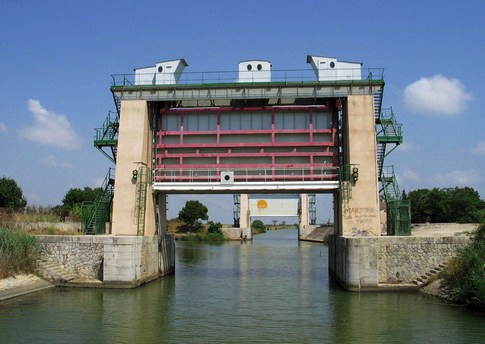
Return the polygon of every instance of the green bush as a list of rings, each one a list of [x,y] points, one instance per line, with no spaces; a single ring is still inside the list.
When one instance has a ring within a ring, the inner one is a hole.
[[[457,301],[468,304],[471,308],[485,309],[485,224],[481,224],[477,230],[472,236],[472,242],[460,251],[459,255],[451,263],[443,275],[448,285],[456,295]]]
[[[179,238],[182,241],[189,241],[210,242],[216,242],[225,241],[226,239],[223,234],[221,230],[222,224],[218,223],[214,223],[210,222],[207,230],[201,228],[198,232],[194,233],[189,232]]]
[[[324,234],[323,239],[323,244],[326,246],[330,245],[329,244],[329,236],[328,234]]]
[[[260,220],[256,220],[252,222],[251,229],[252,227],[253,234],[257,234],[266,233],[267,228],[266,227],[264,223]]]
[[[204,241],[212,242],[221,241],[225,241],[226,239],[221,231],[216,233],[214,232],[212,233],[210,232],[205,236]]]
[[[212,234],[212,233],[217,234],[222,234],[221,228],[222,230],[222,224],[219,222],[214,223],[213,221],[208,221],[207,224],[207,231]]]
[[[42,251],[42,247],[35,237],[25,233],[21,233],[11,229],[0,228],[0,278],[8,277],[20,272],[33,272],[35,267],[35,261],[39,258]]]
[[[183,235],[178,238],[182,241],[203,241],[203,235],[200,234],[202,233],[187,233]]]

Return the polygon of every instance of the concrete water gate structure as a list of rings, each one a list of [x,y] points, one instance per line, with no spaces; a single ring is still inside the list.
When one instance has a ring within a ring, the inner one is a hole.
[[[167,232],[167,194],[240,194],[240,235],[251,239],[250,220],[250,194],[301,195],[302,225],[308,222],[308,194],[326,193],[333,195],[335,235],[331,242],[330,271],[345,287],[374,288],[380,283],[373,268],[376,257],[371,255],[354,261],[346,243],[351,238],[378,238],[387,222],[387,235],[410,235],[410,203],[401,197],[392,168],[384,168],[384,159],[402,140],[401,125],[397,124],[391,109],[382,110],[382,100],[384,87],[383,68],[363,68],[361,63],[345,62],[330,57],[306,56],[312,69],[292,70],[273,70],[271,62],[263,60],[241,61],[237,72],[215,72],[193,73],[184,72],[188,64],[184,59],[160,62],[150,67],[136,68],[133,74],[113,75],[112,91],[117,112],[110,112],[102,128],[96,129],[95,146],[116,164],[116,173],[110,171],[103,186],[104,193],[93,205],[86,205],[83,228],[87,234],[105,234],[109,219],[109,254],[104,256],[104,266],[116,270],[119,264],[120,274],[111,273],[107,282],[137,284],[174,270],[174,240]],[[158,263],[141,277],[143,248],[158,241],[158,251],[143,259],[159,259]],[[387,218],[381,217],[381,204],[387,204]],[[132,264],[139,267],[128,274],[124,268]],[[126,246],[120,250],[113,242],[120,239]],[[362,270],[367,271],[368,278],[362,278]],[[127,247],[133,239],[133,250]],[[358,249],[367,245],[361,241]],[[126,258],[122,265],[117,263]]]

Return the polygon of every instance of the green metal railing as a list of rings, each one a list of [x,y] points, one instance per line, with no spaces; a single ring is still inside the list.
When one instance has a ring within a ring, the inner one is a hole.
[[[392,107],[382,110],[376,120],[377,142],[377,155],[378,177],[380,181],[382,178],[382,171],[385,158],[399,145],[403,142],[402,129],[402,124],[398,124],[395,118]],[[389,151],[387,148],[390,143],[394,145]]]
[[[392,107],[388,107],[390,108],[383,109],[376,123],[381,127],[377,134],[378,142],[393,143],[397,145],[401,144],[403,142],[402,129],[402,124],[398,124],[395,117]]]
[[[382,187],[387,207],[387,234],[390,235],[399,235],[397,236],[411,235],[411,222],[410,199],[403,199],[398,185],[393,166],[385,166],[383,169],[383,173],[381,179]]]
[[[395,236],[407,236],[411,235],[411,224],[410,199],[401,199],[399,200],[392,200],[387,202],[387,234]]]
[[[393,166],[384,166],[382,172],[383,172],[381,178],[382,190],[384,193],[386,201],[397,200],[401,199],[401,196],[398,184],[395,175]]]
[[[99,150],[109,159],[114,163],[116,162],[116,157],[118,140],[119,118],[116,112],[109,111],[107,116],[101,128],[95,128],[94,146]],[[108,147],[111,151],[111,154],[109,154],[103,149]]]
[[[185,72],[180,75],[177,85],[186,85],[213,84],[224,85],[238,83],[239,71],[216,71],[214,72]],[[292,70],[271,70],[271,83],[285,83],[292,84],[297,83],[316,82],[316,76],[313,69],[296,69]],[[321,82],[333,82],[365,81],[367,82],[378,81],[382,82],[384,78],[384,68],[363,68],[358,70],[362,76],[360,80],[335,80],[336,77],[329,77],[329,79]],[[112,74],[112,86],[136,86],[135,77],[135,73],[129,74]],[[269,82],[266,80],[259,80],[255,79],[253,83],[262,82]],[[348,72],[350,69],[346,69]]]

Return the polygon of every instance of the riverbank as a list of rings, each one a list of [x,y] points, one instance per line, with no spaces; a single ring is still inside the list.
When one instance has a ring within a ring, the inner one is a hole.
[[[34,275],[21,274],[14,277],[4,279],[0,279],[0,301],[10,298],[34,292],[48,288],[54,287],[54,285]],[[467,236],[476,229],[477,224],[421,224],[413,226],[412,236],[422,237],[451,236]],[[445,289],[435,282],[421,289],[423,293],[439,297],[449,301],[453,300],[452,295]],[[315,235],[305,240],[312,239],[316,241],[322,239],[324,234],[323,230],[311,234]]]
[[[20,274],[13,277],[9,277],[4,279],[0,279],[0,301],[28,294],[50,288],[54,288],[53,284],[38,277],[38,276],[31,274]]]
[[[456,301],[454,297],[454,295],[452,291],[444,285],[444,281],[442,279],[438,279],[423,287],[419,291],[425,294],[440,298],[446,301],[451,303],[455,303]]]

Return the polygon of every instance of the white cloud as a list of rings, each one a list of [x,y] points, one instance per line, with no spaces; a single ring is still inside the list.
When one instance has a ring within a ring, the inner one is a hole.
[[[485,155],[485,141],[481,141],[476,147],[472,148],[472,152],[476,154],[483,155]]]
[[[33,123],[21,132],[21,136],[31,141],[64,149],[70,150],[79,148],[81,145],[81,140],[75,132],[72,127],[66,116],[54,113],[43,108],[38,100],[28,99],[28,110],[33,114]]]
[[[434,180],[439,184],[444,187],[451,187],[460,186],[458,187],[469,186],[481,182],[482,179],[479,172],[476,170],[462,171],[457,170],[444,174],[435,176]]]
[[[2,132],[6,132],[7,130],[7,126],[1,122],[0,123],[0,133]]]
[[[411,143],[406,141],[398,146],[397,149],[402,152],[410,152],[415,151],[417,147],[416,146],[414,143]]]
[[[418,182],[421,181],[421,177],[416,172],[409,169],[405,169],[402,173],[403,178],[408,181]]]
[[[461,112],[465,109],[468,102],[473,99],[473,96],[467,92],[464,86],[458,79],[450,78],[438,74],[428,78],[424,77],[413,83],[407,86],[404,92],[404,101],[407,107],[415,112],[433,115],[445,115],[452,116]]]
[[[56,158],[52,155],[47,156],[47,157],[40,160],[40,163],[47,166],[55,168],[61,167],[59,168],[67,168],[72,169],[73,167],[74,166],[70,163],[64,162],[58,162]]]

